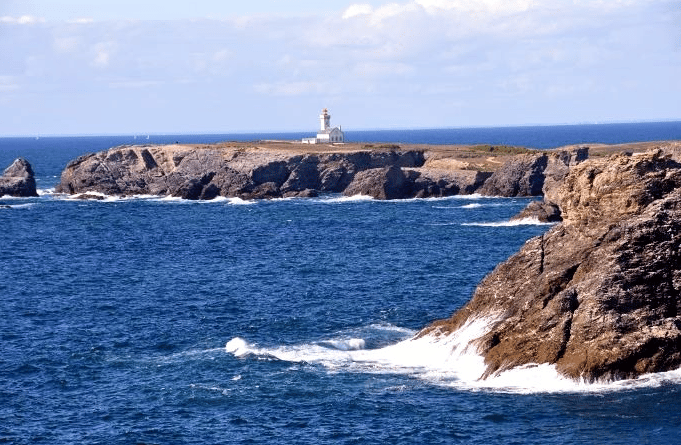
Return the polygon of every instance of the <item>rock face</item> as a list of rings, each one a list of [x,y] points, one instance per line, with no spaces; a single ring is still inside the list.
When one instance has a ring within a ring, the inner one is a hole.
[[[529,240],[520,251],[499,266],[481,282],[471,301],[447,320],[436,322],[421,333],[453,332],[470,320],[485,316],[494,320],[488,333],[473,341],[488,365],[485,377],[520,365],[550,363],[566,376],[587,381],[632,378],[644,373],[672,370],[681,366],[681,145],[673,145],[638,155],[617,155],[609,159],[593,160],[573,166],[554,196],[563,216],[563,221],[543,235]]]
[[[559,189],[571,168],[588,159],[589,147],[580,147],[570,151],[561,151],[548,154],[546,166],[542,173],[543,179],[542,191],[543,197],[543,201],[533,201],[520,213],[512,218],[512,220],[518,220],[526,218],[534,218],[542,222],[558,222],[562,220],[561,212],[557,202],[558,198],[557,194]]]
[[[528,154],[517,156],[513,158],[497,170],[492,175],[484,184],[478,192],[484,195],[510,197],[521,196],[537,196],[541,195],[544,181],[544,177],[543,173],[546,168],[548,161],[548,156],[545,154]]]
[[[0,197],[6,195],[17,197],[33,197],[38,196],[36,189],[36,183],[33,170],[30,164],[24,158],[18,158],[6,169],[0,179]]]
[[[371,169],[359,172],[355,176],[353,180],[344,191],[343,194],[347,196],[360,195],[365,195],[384,200],[403,198],[411,194],[411,185],[401,168],[394,166],[378,169]]]
[[[547,189],[552,189],[561,184],[563,179],[569,171],[570,167],[578,164],[588,158],[588,147],[582,147],[568,151],[562,151],[550,153],[531,154],[519,155],[511,159],[489,177],[478,191],[484,195],[511,197],[522,196],[527,197],[544,195]]]
[[[208,147],[177,146],[128,146],[83,156],[69,163],[63,172],[56,191],[70,194],[96,192],[111,195],[136,195],[143,194],[176,196],[188,199],[210,199],[220,196],[248,199],[300,196],[305,197],[327,192],[350,195],[363,194],[379,199],[397,199],[417,197],[438,197],[474,193],[492,173],[463,170],[442,171],[423,167],[425,160],[423,151],[365,151],[311,154],[292,154],[282,151]]]
[[[319,193],[361,194],[381,199],[440,197],[479,192],[497,196],[537,196],[546,185],[560,182],[578,156],[571,152],[533,154],[514,157],[494,173],[458,168],[443,168],[444,160],[427,163],[423,151],[365,150],[350,152],[294,154],[283,150],[206,146],[199,147],[172,145],[168,146],[126,146],[80,157],[67,165],[55,191],[70,194],[96,192],[111,195],[168,195],[191,199],[212,199],[219,196],[249,199],[301,196],[315,196]]]
[[[63,193],[97,192],[114,195],[127,195],[144,194],[177,196],[188,199],[211,199],[218,196],[239,197],[246,199],[297,196],[313,196],[318,192],[343,192],[359,171],[392,167],[417,167],[424,163],[423,152],[407,151],[364,152],[294,155],[282,152],[208,147],[201,148],[181,146],[132,146],[114,148],[104,152],[83,156],[69,163],[62,174],[61,181],[56,190]]]

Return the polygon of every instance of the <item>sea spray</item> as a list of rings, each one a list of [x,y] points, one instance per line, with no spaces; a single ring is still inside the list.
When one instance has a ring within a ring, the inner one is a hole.
[[[555,393],[595,393],[619,391],[637,388],[657,388],[665,384],[681,384],[681,370],[645,375],[636,379],[611,382],[600,381],[592,383],[570,379],[560,374],[552,364],[531,364],[518,367],[482,379],[486,367],[484,360],[475,347],[475,340],[484,335],[495,321],[494,316],[471,320],[458,330],[448,335],[434,333],[423,336],[415,336],[381,348],[365,349],[366,340],[357,338],[328,340],[317,343],[260,348],[237,336],[225,344],[225,351],[238,358],[250,356],[262,359],[273,359],[297,363],[317,364],[333,372],[406,375],[419,379],[433,385],[464,391],[487,391],[520,394]]]
[[[237,357],[252,355],[263,357],[272,357],[284,361],[313,363],[337,370],[341,368],[362,372],[408,374],[416,377],[433,376],[436,372],[440,379],[474,381],[480,378],[485,369],[483,359],[471,345],[471,341],[483,336],[493,319],[484,318],[471,321],[455,332],[446,336],[437,334],[410,338],[385,347],[374,349],[364,349],[366,341],[362,339],[329,340],[317,343],[269,348],[260,348],[250,344],[240,337],[236,337],[225,344],[225,350]]]
[[[475,222],[461,223],[462,226],[492,227],[512,227],[528,225],[547,226],[555,225],[555,223],[549,222],[540,222],[538,218],[528,217],[516,220],[495,222]]]

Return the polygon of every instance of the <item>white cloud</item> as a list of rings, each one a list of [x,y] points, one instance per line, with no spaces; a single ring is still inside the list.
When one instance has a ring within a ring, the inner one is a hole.
[[[12,92],[19,90],[20,87],[15,77],[13,76],[0,76],[0,93]]]
[[[23,16],[17,17],[6,16],[0,17],[0,23],[4,23],[24,25],[30,25],[38,23],[44,23],[46,19],[28,15]]]
[[[0,90],[10,97],[30,91],[55,110],[67,90],[83,95],[83,105],[90,99],[94,105],[117,97],[144,98],[145,108],[157,111],[136,117],[142,122],[152,114],[171,125],[177,117],[168,113],[160,98],[176,97],[178,101],[202,101],[195,120],[213,104],[242,103],[242,109],[280,108],[276,121],[286,126],[286,119],[308,114],[298,108],[336,103],[359,121],[366,117],[365,126],[406,125],[449,125],[510,123],[502,119],[531,122],[559,119],[549,112],[560,101],[582,102],[579,113],[596,101],[604,109],[616,96],[611,87],[625,79],[632,94],[658,101],[661,107],[680,102],[678,82],[653,80],[671,78],[681,72],[681,61],[673,48],[678,28],[667,12],[672,2],[665,0],[618,1],[552,0],[408,0],[369,5],[367,0],[356,3],[337,13],[305,16],[254,16],[220,20],[40,22],[36,17],[25,20],[0,18],[3,36],[0,40],[1,68]],[[225,111],[234,125],[250,129],[260,121],[247,122],[247,112]],[[570,108],[560,105],[560,122]],[[379,115],[365,111],[372,108],[386,111]],[[457,114],[459,107],[471,113]],[[34,121],[50,122],[48,116]]]
[[[373,6],[366,4],[352,4],[345,10],[342,16],[343,19],[347,19],[358,16],[363,15],[370,15],[373,11]]]
[[[66,23],[82,25],[90,24],[94,23],[94,19],[90,18],[82,17],[84,18],[78,18],[70,20]]]

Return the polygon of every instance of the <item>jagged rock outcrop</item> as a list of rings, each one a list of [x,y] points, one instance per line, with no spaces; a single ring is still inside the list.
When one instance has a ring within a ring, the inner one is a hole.
[[[35,176],[31,166],[24,158],[17,158],[10,166],[6,168],[2,176],[0,176],[0,197],[5,195],[17,197],[33,197],[38,196],[36,188]]]
[[[412,184],[407,178],[401,168],[394,166],[377,169],[371,169],[359,172],[355,176],[353,180],[342,193],[347,196],[360,195],[371,196],[374,198],[383,200],[392,199],[402,199],[411,195]]]
[[[492,172],[484,172],[473,170],[453,169],[455,170],[442,170],[429,168],[406,169],[406,174],[413,183],[412,188],[412,197],[418,198],[431,197],[444,197],[456,195],[463,195],[472,194],[476,192],[492,174]]]
[[[511,220],[535,219],[541,222],[545,223],[558,222],[562,221],[560,209],[556,204],[541,200],[539,201],[533,201],[527,205],[528,206],[518,214],[512,217]]]
[[[586,380],[631,378],[646,373],[677,369],[681,363],[681,145],[677,144],[642,154],[629,156],[620,154],[607,159],[592,160],[573,166],[554,196],[565,220],[543,235],[529,240],[516,254],[500,265],[481,282],[470,302],[447,320],[439,321],[422,331],[421,335],[452,332],[471,320],[486,316],[494,320],[488,332],[473,342],[485,359],[487,370],[484,377],[521,365],[546,363],[555,365],[559,372],[572,378]]]
[[[549,154],[547,165],[543,173],[544,177],[542,192],[544,199],[547,203],[556,203],[554,195],[562,184],[564,180],[571,168],[588,159],[589,155],[589,147],[584,146],[569,150],[563,150],[555,152]]]
[[[560,209],[556,203],[558,199],[557,194],[560,187],[571,168],[588,159],[589,153],[589,147],[580,147],[569,151],[565,150],[549,153],[546,166],[542,173],[543,178],[542,193],[543,197],[542,201],[532,201],[522,212],[510,219],[517,220],[528,218],[534,218],[542,222],[558,222],[562,220]]]
[[[537,196],[545,194],[547,190],[552,190],[561,184],[562,180],[569,171],[570,167],[578,164],[588,158],[588,147],[580,147],[569,151],[565,150],[551,153],[526,154],[513,157],[492,174],[478,191],[480,194],[492,196],[514,197],[518,196],[522,197]]]
[[[513,157],[492,174],[485,182],[478,192],[483,195],[508,197],[523,196],[538,196],[542,194],[542,189],[544,181],[544,177],[543,173],[548,163],[548,156],[545,154],[526,154]]]
[[[362,151],[346,153],[292,154],[279,151],[211,147],[176,146],[134,146],[118,147],[102,152],[83,156],[69,163],[63,172],[56,191],[69,194],[95,192],[113,195],[135,195],[144,194],[177,196],[188,199],[210,199],[220,196],[249,199],[297,196],[314,196],[319,192],[343,192],[358,172],[389,167],[418,167],[424,163],[423,153],[419,151]]]
[[[462,194],[473,194],[491,174],[490,172],[482,172],[471,170],[457,170],[445,171],[426,168],[409,168],[385,167],[387,168],[366,170],[356,174],[353,180],[343,192],[345,196],[362,195],[370,196],[376,199],[399,199],[437,197],[444,197]]]

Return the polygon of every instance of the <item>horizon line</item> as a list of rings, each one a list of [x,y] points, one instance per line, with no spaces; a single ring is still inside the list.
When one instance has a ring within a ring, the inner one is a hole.
[[[538,123],[516,124],[488,125],[455,126],[435,127],[408,127],[360,128],[353,130],[344,130],[345,133],[364,132],[413,131],[478,129],[544,127],[578,126],[593,125],[642,124],[667,123],[681,123],[681,118],[672,118],[668,119],[638,120],[589,121],[568,123]],[[48,133],[26,134],[14,134],[0,135],[0,138],[25,138],[48,137],[99,137],[132,136],[201,136],[224,135],[255,135],[315,133],[311,130],[288,130],[259,130],[225,131],[154,132],[122,132],[100,133]]]

